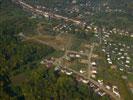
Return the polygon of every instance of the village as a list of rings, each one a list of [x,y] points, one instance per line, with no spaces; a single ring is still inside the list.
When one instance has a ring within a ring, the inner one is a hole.
[[[63,73],[69,76],[73,75],[78,82],[81,82],[88,85],[89,87],[93,88],[94,92],[101,96],[108,95],[116,100],[121,99],[120,91],[118,86],[116,84],[104,82],[107,80],[102,79],[102,77],[99,78],[99,70],[101,65],[99,63],[99,59],[101,60],[102,59],[101,55],[105,57],[106,66],[109,68],[122,72],[122,73],[132,73],[133,64],[132,60],[133,54],[130,54],[131,50],[133,50],[133,45],[129,45],[125,43],[122,42],[122,40],[118,42],[117,40],[115,41],[113,40],[114,36],[118,36],[129,38],[131,41],[133,38],[133,34],[125,30],[121,30],[116,28],[109,29],[105,27],[100,28],[93,23],[89,23],[81,21],[78,19],[75,20],[72,18],[65,17],[57,14],[54,14],[50,12],[46,12],[46,7],[39,5],[38,5],[34,8],[21,0],[16,1],[26,9],[30,10],[33,14],[31,18],[36,18],[41,15],[42,16],[47,19],[55,19],[59,20],[62,19],[67,22],[63,23],[58,23],[51,28],[54,33],[65,34],[63,33],[68,34],[73,32],[74,30],[75,34],[81,30],[86,34],[93,33],[93,39],[84,43],[83,41],[82,46],[78,44],[78,50],[71,50],[71,48],[62,47],[61,49],[64,53],[64,55],[58,58],[57,58],[53,56],[49,58],[42,58],[42,61],[40,61],[40,64],[45,65],[48,69],[54,66],[55,71]],[[44,41],[47,43],[43,43],[49,45],[55,48],[57,44],[51,45],[49,41]],[[80,11],[77,9],[79,8],[73,8],[73,10],[71,10],[71,13]],[[122,74],[121,78],[122,77],[124,80],[128,79],[126,75]],[[107,7],[106,11],[109,12],[114,11]],[[58,12],[59,13],[57,8],[55,8],[56,12]],[[77,0],[73,0],[73,3],[77,2],[75,1]],[[120,11],[121,13],[121,10],[114,10],[116,11]],[[100,51],[100,54],[96,53]],[[88,5],[90,4],[85,4]],[[45,40],[40,40],[43,41]],[[62,44],[65,45],[67,44]],[[99,51],[96,50],[98,49]]]
[[[55,71],[57,71],[65,74],[69,76],[73,74],[78,82],[81,82],[88,85],[89,87],[93,88],[93,89],[98,95],[102,96],[106,95],[106,92],[103,90],[102,90],[101,86],[106,87],[104,88],[111,92],[115,94],[119,99],[120,97],[119,91],[117,86],[109,84],[108,86],[108,84],[104,84],[104,80],[100,79],[97,79],[96,77],[98,72],[97,71],[97,65],[93,57],[93,61],[90,62],[90,66],[88,66],[89,60],[88,62],[88,57],[87,57],[88,55],[82,51],[78,52],[74,51],[66,51],[65,55],[64,56],[60,58],[56,58],[52,57],[48,59],[44,59],[39,63],[44,64],[46,64],[44,65],[48,68],[52,68],[51,67],[55,66]],[[89,79],[85,79],[84,77],[89,77]],[[94,83],[89,80],[90,79],[94,81]],[[75,77],[74,73],[75,74],[77,75]],[[73,65],[75,67],[72,67],[72,65]],[[72,64],[77,64],[75,65]],[[75,68],[78,67],[80,68]]]

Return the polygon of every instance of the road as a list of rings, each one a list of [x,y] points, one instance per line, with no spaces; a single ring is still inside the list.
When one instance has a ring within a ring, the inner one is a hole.
[[[79,52],[68,50],[66,50],[65,54],[63,54],[65,55],[56,60],[54,64],[57,64],[55,65],[60,66],[61,69],[64,69],[70,72],[72,72],[77,75],[81,77],[86,80],[90,80],[88,81],[92,83],[99,88],[101,90],[102,90],[107,94],[114,100],[120,100],[120,98],[116,96],[113,92],[108,90],[109,89],[106,89],[104,85],[101,85],[96,81],[87,76],[84,75],[79,72],[74,70],[69,67],[68,67],[61,63],[63,58],[67,55],[68,52],[73,52],[74,53],[81,54]],[[88,55],[88,59],[91,59],[92,53],[95,45],[93,44],[89,54]],[[88,65],[90,69],[91,67],[91,62],[90,64],[91,60],[89,60]]]
[[[91,59],[94,47],[94,42],[91,47],[90,54],[88,51],[88,78],[90,78],[91,74],[91,67],[92,67],[91,63]]]
[[[49,43],[39,39],[32,37],[25,36],[24,34],[20,34],[18,35],[24,38],[24,41],[29,40],[33,40],[37,42],[42,44],[47,45],[54,48],[55,50],[59,50],[63,51],[63,49],[58,47],[58,46],[53,44],[53,45]]]
[[[79,25],[79,24],[83,24],[84,23],[78,20],[76,20],[66,17],[56,14],[54,14],[50,12],[46,12],[31,6],[32,5],[26,4],[27,3],[20,1],[22,0],[13,0],[13,3],[14,1],[17,5],[18,4],[23,7],[23,8],[28,10],[34,13],[36,13],[45,17],[48,16],[52,17],[50,18],[62,19],[66,21],[69,21]]]
[[[100,90],[102,90],[107,94],[113,99],[116,100],[120,100],[120,98],[116,96],[113,92],[106,89],[105,86],[100,85],[98,82],[92,79],[87,77],[76,71],[70,68],[66,67],[61,67],[61,68],[69,71],[72,72],[77,75],[85,79],[90,81],[92,83],[98,87],[99,87]],[[62,66],[63,66],[63,65],[62,64]]]
[[[83,55],[83,56],[87,56],[87,53],[83,53],[71,50],[66,50],[66,53],[73,53]]]

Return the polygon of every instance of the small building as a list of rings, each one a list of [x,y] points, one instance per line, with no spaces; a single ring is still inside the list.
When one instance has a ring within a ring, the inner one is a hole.
[[[107,93],[103,92],[100,92],[99,90],[98,94],[101,96],[103,96]]]
[[[39,63],[41,64],[45,64],[43,60]]]
[[[123,68],[119,68],[120,71],[124,71],[124,69]]]
[[[93,74],[97,74],[97,71],[96,70],[92,70],[91,73]]]
[[[109,64],[113,64],[112,61],[108,61]]]
[[[128,60],[126,60],[126,63],[129,64],[131,62]]]
[[[98,80],[98,83],[101,85],[103,85],[103,80]]]
[[[96,78],[96,75],[94,74],[91,75],[92,78]]]
[[[78,58],[82,57],[78,54],[74,55]]]
[[[83,71],[81,68],[80,73],[82,74],[86,72],[87,71]]]
[[[68,75],[72,75],[72,72],[66,72],[68,71],[64,72]]]
[[[86,84],[90,81],[88,80],[82,79],[82,82]]]
[[[112,88],[108,85],[106,85],[105,88],[109,90]]]
[[[92,62],[91,64],[92,66],[96,66],[96,62]]]

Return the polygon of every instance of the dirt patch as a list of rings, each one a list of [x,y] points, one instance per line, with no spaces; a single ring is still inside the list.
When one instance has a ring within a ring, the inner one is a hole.
[[[16,85],[22,84],[28,81],[28,76],[27,76],[24,74],[19,74],[19,75],[12,77],[11,80],[13,84],[18,84]]]
[[[34,40],[40,41],[45,44],[53,47],[57,49],[60,49],[61,50],[70,48],[72,43],[72,37],[68,35],[53,36],[48,35],[37,35],[39,36],[34,36],[30,38]]]
[[[128,85],[130,88],[133,88],[133,83],[129,82]]]

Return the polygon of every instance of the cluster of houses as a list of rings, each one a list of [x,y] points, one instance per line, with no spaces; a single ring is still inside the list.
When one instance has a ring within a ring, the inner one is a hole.
[[[101,90],[99,90],[101,89],[92,83],[90,83],[89,85],[92,89],[93,87],[93,89],[98,95],[103,96],[107,94],[103,91]]]
[[[91,70],[91,76],[92,78],[96,78],[97,70],[96,64],[97,66],[96,62],[92,62],[91,65],[92,65]]]
[[[99,32],[99,27],[95,25],[93,24],[95,23],[89,23],[91,24],[87,25],[87,27],[85,22],[85,24],[85,25],[84,24],[81,26],[85,26],[86,26],[86,28],[85,31],[89,32],[88,31],[90,30],[94,32],[95,33],[101,32],[103,33],[106,32],[104,33],[109,33],[113,34],[111,33],[122,35],[133,37],[133,34],[128,32],[129,31],[121,30],[116,28],[110,29],[106,29],[104,26],[102,29],[101,28]],[[67,32],[72,30],[74,28],[69,27],[71,26],[67,26],[64,24],[62,25],[58,25],[61,27],[54,27],[53,30],[55,30],[59,31],[63,29],[67,30],[65,31]],[[38,8],[35,10],[37,10],[39,11],[37,12],[41,12],[43,11],[40,11],[43,9],[47,9],[47,8],[43,6],[37,5],[36,8]],[[46,12],[43,12],[44,13],[42,14],[46,17],[50,17],[48,16],[51,15]],[[58,18],[56,14],[54,15]],[[39,10],[38,9],[41,9],[41,10]],[[62,17],[65,18],[67,17]]]
[[[100,32],[105,33],[103,35],[107,34],[105,35],[109,34],[107,35],[112,34],[117,34],[125,36],[133,37],[133,33],[131,33],[123,29],[124,30],[116,28],[109,29],[108,30],[105,26],[100,29],[98,26],[94,25],[94,23],[90,23],[89,26],[88,24],[86,29],[88,29],[94,32],[95,33],[102,33]]]
[[[110,50],[104,49],[103,48],[103,52],[105,52],[107,57],[107,62],[112,65],[114,60],[115,64],[119,66],[121,68],[119,68],[122,72],[124,69],[122,68],[126,68],[127,69],[131,67],[131,59],[129,55],[127,50],[131,47],[124,45],[126,44],[119,43],[117,44],[113,43],[109,43],[108,48],[110,48]]]
[[[51,58],[45,59],[44,59],[39,63],[45,65],[46,65],[47,68],[51,68],[52,67],[55,60],[52,56]]]
[[[93,88],[93,89],[98,95],[103,96],[107,94],[103,91],[97,86],[90,82],[89,81],[88,79],[84,79],[84,78],[80,76],[76,76],[76,80],[79,82],[81,82],[85,84],[89,85],[89,87]],[[105,88],[113,92],[116,96],[120,97],[119,90],[118,92],[118,87],[116,86],[104,85],[104,84],[103,80],[98,79],[97,81],[100,86],[105,86]],[[51,68],[53,64],[55,61],[55,60],[52,56],[51,58],[45,59],[44,59],[39,63],[44,64],[45,64],[47,68]],[[55,66],[55,71],[58,71],[65,74],[69,76],[70,76],[74,73],[71,71],[69,71],[60,67],[61,66],[57,66],[56,68]],[[97,73],[97,69],[96,66],[97,66],[96,62],[91,62],[92,67],[91,68],[91,77],[94,78],[95,78]],[[81,58],[81,55],[77,53],[72,52],[68,52],[66,59],[69,60],[71,60],[67,58],[69,57],[70,58]],[[85,70],[80,69],[79,73],[83,74],[87,71]]]
[[[112,42],[111,43],[110,38],[112,34],[110,33],[113,31],[107,32],[104,30],[106,29],[103,29],[103,33],[104,33],[102,37],[99,36],[99,34],[95,34],[96,37],[101,38],[102,44],[103,42],[102,50],[106,55],[106,59],[108,63],[108,64],[112,65],[115,64],[113,65],[117,65],[121,68],[119,68],[121,72],[122,71],[125,70],[122,68],[126,68],[127,69],[131,67],[131,59],[129,55],[128,50],[132,49],[131,48],[131,46],[127,46],[126,44],[119,42],[120,43]],[[116,29],[112,29],[115,31],[116,31]]]
[[[61,72],[64,73],[69,76],[73,74],[73,72],[62,69],[61,68]]]
[[[105,12],[124,12],[125,14],[125,11],[121,9],[111,9],[113,8],[109,7],[109,4],[106,2],[107,3],[103,3],[102,7],[103,5]]]
[[[81,58],[81,55],[76,53],[70,53],[72,52],[68,53],[67,57],[68,56],[71,58]]]
[[[103,80],[99,79],[97,80],[100,86],[104,86],[107,90],[112,91],[116,96],[120,98],[120,94],[117,86],[113,85],[114,86],[110,85],[104,84]],[[88,84],[91,86],[89,87],[92,87],[94,91],[98,93],[100,96],[104,96],[106,93],[100,90],[100,88],[92,83]]]
[[[71,25],[64,24],[60,24],[58,25],[54,27],[53,26],[53,31],[59,32],[62,33],[67,33],[71,31],[72,30]]]

